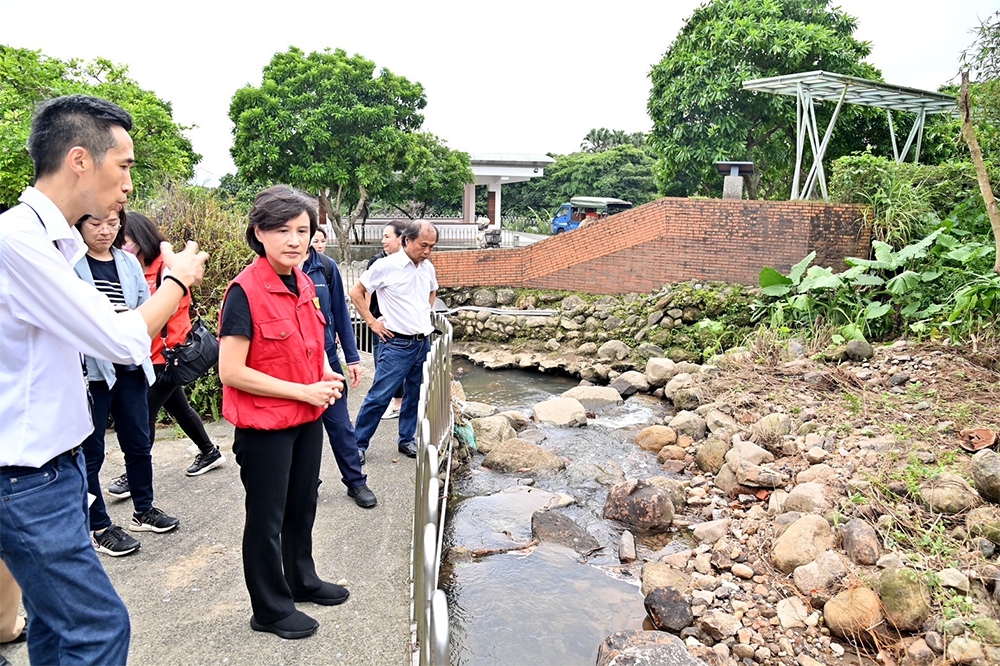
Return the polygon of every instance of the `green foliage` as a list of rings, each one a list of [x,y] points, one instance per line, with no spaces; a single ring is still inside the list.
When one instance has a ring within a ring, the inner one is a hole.
[[[461,213],[464,185],[475,181],[471,169],[471,162],[468,154],[450,149],[434,135],[429,133],[414,133],[411,147],[405,156],[402,170],[379,195],[378,202],[404,212],[409,218],[418,218],[433,214]]]
[[[136,193],[169,180],[187,180],[193,176],[193,167],[201,159],[183,133],[188,127],[173,122],[171,105],[142,87],[128,76],[128,68],[103,59],[87,63],[76,60],[64,61],[44,56],[40,52],[0,45],[0,205],[14,205],[22,190],[33,181],[33,166],[26,147],[34,108],[40,102],[60,95],[80,93],[101,97],[117,103],[133,115],[134,125],[131,133],[135,146],[136,163],[131,172]]]
[[[653,174],[653,158],[648,150],[625,144],[594,152],[580,152],[555,157],[555,162],[545,168],[544,177],[503,187],[503,210],[511,214],[526,215],[532,210],[550,220],[556,207],[575,196],[595,196],[621,198],[638,205],[652,201],[657,195]]]
[[[788,198],[795,155],[796,102],[793,97],[744,91],[742,81],[816,70],[881,80],[880,72],[862,61],[871,53],[868,43],[854,39],[855,20],[825,0],[713,0],[696,9],[651,74],[652,88],[647,107],[654,124],[649,142],[658,156],[656,175],[660,193],[676,195],[718,195],[721,183],[713,162],[724,160],[754,161],[756,174],[749,182],[750,197]],[[891,151],[884,115],[863,107],[844,106],[827,155],[834,158],[871,144],[879,152]],[[833,104],[817,107],[817,120],[822,127],[832,114]]]
[[[618,146],[629,145],[639,148],[646,147],[646,136],[644,132],[628,133],[621,130],[609,130],[605,128],[596,128],[588,132],[580,146],[581,151],[591,153],[602,152]]]
[[[450,151],[432,135],[419,133],[427,100],[422,86],[383,68],[376,73],[376,64],[359,55],[349,56],[342,50],[306,53],[295,47],[275,55],[263,71],[261,85],[247,86],[234,93],[229,112],[235,127],[232,156],[244,181],[265,184],[283,182],[317,194],[325,211],[330,215],[342,250],[347,248],[350,233],[357,218],[363,216],[374,199],[383,194],[395,205],[408,198],[426,207],[436,199],[455,195],[457,183],[473,182],[467,159]]]

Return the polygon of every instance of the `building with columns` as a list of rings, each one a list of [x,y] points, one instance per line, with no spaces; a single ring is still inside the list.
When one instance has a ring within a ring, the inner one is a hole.
[[[486,185],[488,189],[488,216],[492,226],[498,227],[501,219],[502,185],[525,181],[543,176],[545,167],[554,162],[553,158],[543,155],[492,153],[470,153],[471,168],[476,180],[474,184],[466,184],[463,202],[463,218],[466,223],[475,223],[475,186]]]

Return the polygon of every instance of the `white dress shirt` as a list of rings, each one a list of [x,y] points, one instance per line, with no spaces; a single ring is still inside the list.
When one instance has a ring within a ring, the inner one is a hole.
[[[137,310],[117,314],[106,297],[75,274],[73,267],[87,250],[79,231],[69,225],[57,206],[41,192],[29,186],[20,198],[21,204],[0,215],[0,466],[15,465],[37,467],[79,444],[94,430],[81,367],[80,353],[118,363],[139,365],[150,352],[150,340],[143,316]]]
[[[403,249],[375,262],[358,279],[367,291],[377,293],[379,306],[385,327],[393,332],[408,335],[429,334],[434,330],[431,321],[430,293],[438,289],[435,269],[429,260],[422,261],[419,265],[415,265]]]

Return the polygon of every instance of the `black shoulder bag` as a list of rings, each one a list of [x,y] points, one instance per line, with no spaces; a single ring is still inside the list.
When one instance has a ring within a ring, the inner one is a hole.
[[[167,325],[160,331],[163,342],[163,354],[166,364],[161,376],[163,380],[179,385],[187,385],[204,375],[210,369],[217,364],[219,356],[219,343],[203,321],[192,294],[192,306],[195,316],[192,320],[192,327],[184,343],[171,348],[167,344]],[[161,276],[157,275],[157,287],[161,282]]]

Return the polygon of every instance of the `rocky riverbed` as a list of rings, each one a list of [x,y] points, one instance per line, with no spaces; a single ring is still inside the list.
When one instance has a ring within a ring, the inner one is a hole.
[[[455,470],[460,474],[478,466],[509,477],[511,486],[544,486],[547,478],[566,473],[568,460],[544,436],[545,427],[584,428],[625,400],[662,400],[668,414],[626,434],[628,446],[649,465],[625,465],[613,458],[584,470],[571,464],[577,485],[599,484],[604,490],[600,515],[588,516],[566,509],[575,502],[572,486],[555,500],[544,499],[522,538],[501,539],[479,553],[456,545],[448,556],[452,566],[516,549],[525,554],[552,541],[577,551],[584,563],[598,550],[613,556],[600,565],[640,581],[647,629],[611,634],[599,649],[597,663],[822,664],[1000,664],[1000,560],[1000,458],[993,448],[967,453],[973,427],[995,432],[1000,425],[1000,388],[994,360],[968,349],[903,341],[875,348],[858,341],[845,348],[815,350],[800,344],[759,339],[750,349],[733,350],[702,365],[660,358],[636,359],[615,340],[571,352],[463,344],[455,351],[486,367],[518,367],[584,375],[583,385],[523,412],[496,413],[491,406],[461,400],[462,420],[472,425],[477,450]]]

